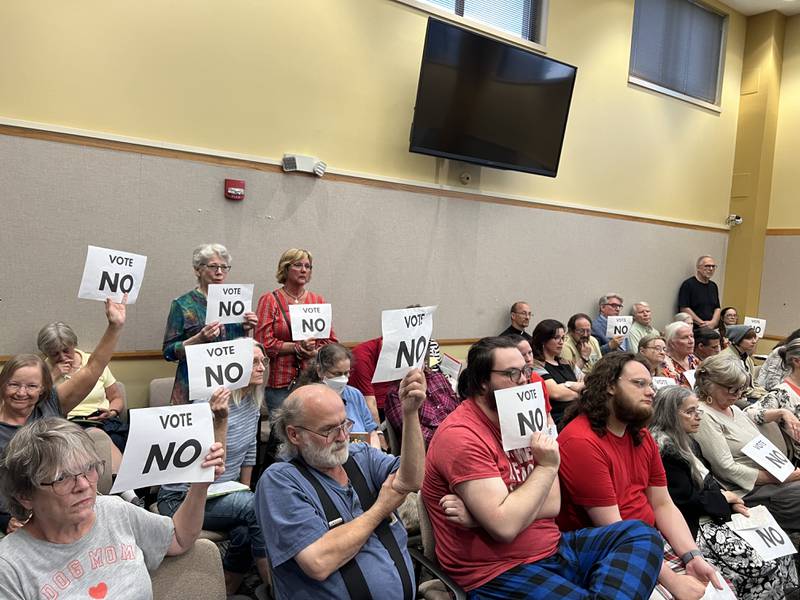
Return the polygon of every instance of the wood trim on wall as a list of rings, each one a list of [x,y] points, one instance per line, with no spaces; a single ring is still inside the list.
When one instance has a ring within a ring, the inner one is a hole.
[[[765,231],[767,236],[800,236],[800,228],[769,228]]]
[[[565,206],[533,200],[526,200],[459,191],[409,183],[401,183],[348,174],[329,172],[325,176],[326,180],[354,183],[373,187],[467,200],[591,216],[596,217],[718,233],[729,233],[729,228],[722,226],[717,227],[628,214],[611,212],[599,209]],[[0,123],[0,134],[5,135],[92,147],[161,157],[195,161],[215,165],[246,168],[266,172],[283,172],[278,164],[191,151],[98,137],[4,124]],[[292,176],[315,176],[300,173]]]

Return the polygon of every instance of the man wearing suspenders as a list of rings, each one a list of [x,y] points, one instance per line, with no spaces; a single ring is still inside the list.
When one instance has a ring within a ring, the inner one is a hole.
[[[413,570],[406,546],[407,538],[404,526],[393,513],[409,492],[419,490],[424,474],[425,451],[417,412],[426,395],[425,379],[421,371],[413,369],[401,382],[399,393],[403,409],[402,457],[391,456],[366,444],[349,444],[348,436],[353,423],[347,419],[342,399],[326,385],[314,384],[297,388],[271,416],[275,432],[281,442],[278,455],[286,461],[272,464],[260,479],[256,494],[257,517],[264,535],[273,572],[274,595],[278,599],[412,600],[415,596]]]

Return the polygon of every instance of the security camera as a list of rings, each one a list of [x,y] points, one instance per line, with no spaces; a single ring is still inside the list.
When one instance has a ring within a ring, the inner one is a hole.
[[[282,161],[282,167],[285,172],[298,172],[296,171],[311,173],[321,177],[326,173],[327,164],[315,157],[295,154],[284,154]]]
[[[730,214],[725,221],[728,226],[733,227],[743,224],[743,219],[740,215],[736,214]]]

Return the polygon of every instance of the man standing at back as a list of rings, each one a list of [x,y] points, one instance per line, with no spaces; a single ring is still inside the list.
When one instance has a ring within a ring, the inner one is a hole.
[[[518,301],[511,306],[510,313],[510,319],[511,323],[508,328],[499,334],[499,336],[511,335],[513,334],[522,336],[530,343],[531,339],[531,335],[527,333],[526,329],[529,325],[532,315],[530,307],[526,302]]]
[[[443,421],[429,447],[422,495],[434,529],[437,557],[444,570],[473,597],[488,600],[569,598],[648,598],[655,584],[661,556],[661,540],[654,530],[640,522],[632,521],[605,527],[560,534],[554,520],[560,509],[560,489],[557,475],[560,460],[558,442],[540,431],[531,435],[529,447],[504,452],[494,391],[526,384],[531,371],[512,341],[502,337],[482,339],[469,350],[467,371],[459,378],[459,394],[467,399]]]
[[[714,329],[718,326],[720,314],[720,304],[718,288],[715,282],[710,281],[717,269],[717,265],[712,256],[700,256],[696,263],[696,274],[683,282],[680,287],[678,297],[678,303],[679,311],[686,312],[692,317],[695,328],[704,327]]]

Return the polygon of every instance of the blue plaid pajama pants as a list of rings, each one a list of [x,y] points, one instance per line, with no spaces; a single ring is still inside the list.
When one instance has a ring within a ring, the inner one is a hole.
[[[640,521],[621,521],[608,526],[563,533],[556,553],[549,557],[530,564],[519,565],[468,593],[469,600],[549,600],[559,598],[572,599],[648,599],[655,585],[663,561],[664,541],[657,531]]]

